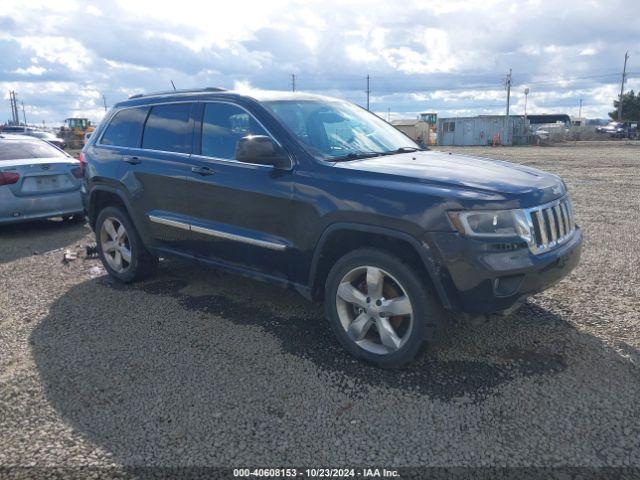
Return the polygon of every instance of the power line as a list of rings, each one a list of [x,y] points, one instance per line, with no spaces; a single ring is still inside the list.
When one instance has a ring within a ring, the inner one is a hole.
[[[414,82],[420,86],[421,91],[428,91],[439,90],[446,91],[479,90],[486,91],[499,90],[499,86],[495,83],[475,83],[464,85],[451,86],[450,84],[442,84],[430,85],[424,81],[424,76],[396,76],[376,75],[378,90],[384,89],[382,87],[389,85],[390,89],[394,89],[393,85],[404,84],[410,82]],[[601,78],[616,77],[620,73],[607,73],[605,74],[574,76],[549,80],[512,82],[512,86],[560,86],[564,89],[571,88],[581,88],[575,85],[567,85],[584,80],[588,80]],[[331,82],[354,82],[354,90],[359,78],[355,75],[342,75],[338,76],[332,75],[310,74],[305,74],[304,78],[314,82],[306,88],[309,90],[319,90],[335,88],[345,88],[345,85],[330,85]],[[640,75],[640,72],[627,72],[626,79],[635,76]],[[395,92],[403,93],[405,89],[401,88]],[[320,85],[317,80],[321,80]]]
[[[446,76],[440,74],[432,75],[424,74],[409,76],[378,75],[374,73],[376,77],[376,93],[392,96],[399,95],[398,103],[405,103],[401,96],[413,93],[425,93],[425,98],[416,102],[425,101],[431,104],[441,99],[431,95],[434,91],[447,92],[469,91],[459,98],[452,94],[450,101],[469,101],[469,96],[479,91],[492,92],[484,100],[496,103],[500,89],[499,80],[492,82],[481,81],[482,76],[475,75],[478,82],[465,85],[455,85],[445,84]],[[518,73],[519,81],[515,81],[511,77],[511,86],[541,86],[536,91],[548,91],[565,92],[571,89],[575,94],[572,101],[574,106],[578,96],[587,95],[585,105],[589,105],[589,90],[600,85],[612,85],[615,81],[611,78],[621,74],[617,73],[601,73],[590,75],[578,75],[569,77],[527,82],[522,81],[522,75]],[[50,94],[46,99],[38,93],[29,97],[31,105],[39,105],[48,109],[107,109],[105,94],[99,92],[95,86],[86,85],[91,89],[92,96],[82,96],[68,91]],[[346,74],[342,75],[303,74],[305,90],[326,91],[341,91],[340,95],[352,99],[357,98],[357,91],[362,92],[362,76]],[[447,110],[472,109],[493,109],[498,106],[492,104],[468,105],[445,104],[438,107]],[[10,91],[10,98],[13,121],[20,124],[20,118],[16,92]],[[538,105],[538,109],[569,107],[571,103],[556,103],[557,99],[547,99],[544,105]],[[371,73],[366,75],[366,107],[371,110]],[[626,71],[626,64],[623,70],[623,82],[640,76],[640,71]],[[119,97],[126,99],[127,94],[116,90],[109,90],[104,92],[115,98],[115,104]],[[571,83],[592,79],[608,79],[604,81],[584,85],[570,85]],[[300,74],[291,74],[293,92],[298,86]],[[474,76],[463,77],[458,74],[458,79],[471,80]],[[431,85],[425,80],[437,81],[437,85]],[[622,83],[621,92],[627,84]],[[629,58],[627,53],[624,60]]]
[[[425,77],[432,78],[436,77],[445,78],[452,74],[433,74],[429,73],[421,74],[401,75],[400,77],[397,73],[388,75],[380,74],[375,75],[378,80],[385,80],[390,79],[396,81],[423,81]],[[306,78],[319,78],[331,80],[359,80],[361,77],[357,74],[345,74],[337,75],[330,73],[325,74],[321,73],[306,73],[302,75]],[[562,80],[574,80],[595,78],[613,76],[619,75],[619,71],[613,70],[607,73],[572,76]],[[539,72],[532,73],[530,72],[521,72],[519,76],[525,77],[542,74]],[[467,75],[467,77],[486,77],[489,75],[481,75]],[[533,83],[546,83],[546,81]],[[460,75],[460,73],[455,74]]]

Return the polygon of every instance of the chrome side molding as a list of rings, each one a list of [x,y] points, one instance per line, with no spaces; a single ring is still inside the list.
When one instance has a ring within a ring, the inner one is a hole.
[[[283,251],[287,248],[286,244],[270,241],[257,239],[241,235],[226,232],[214,229],[189,224],[185,222],[175,220],[165,217],[157,215],[148,215],[149,220],[156,223],[194,232],[226,240],[234,241],[277,251]]]
[[[190,225],[187,223],[174,220],[168,218],[155,215],[148,215],[149,220],[155,223],[161,224],[178,228],[186,230],[191,230]]]

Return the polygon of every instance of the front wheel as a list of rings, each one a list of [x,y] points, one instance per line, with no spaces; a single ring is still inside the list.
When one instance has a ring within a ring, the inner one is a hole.
[[[387,368],[400,367],[413,359],[425,342],[433,339],[436,328],[444,318],[442,307],[431,292],[429,286],[412,267],[406,264],[400,259],[383,251],[371,249],[362,249],[350,253],[340,259],[331,270],[328,276],[325,289],[325,310],[331,326],[342,345],[354,356]]]

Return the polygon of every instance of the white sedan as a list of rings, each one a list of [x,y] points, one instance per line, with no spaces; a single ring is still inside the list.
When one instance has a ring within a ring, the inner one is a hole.
[[[80,191],[83,175],[83,168],[81,163],[60,149],[43,140],[33,137],[20,135],[0,134],[0,224],[61,216],[67,218],[83,218],[83,212]]]

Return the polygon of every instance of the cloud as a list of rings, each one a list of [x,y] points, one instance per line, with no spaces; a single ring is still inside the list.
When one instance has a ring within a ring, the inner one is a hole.
[[[91,15],[98,16],[103,16],[103,11],[99,8],[94,5],[87,5],[85,8],[85,12]]]
[[[372,105],[376,111],[393,111],[393,116],[411,116],[425,110],[437,111],[441,116],[504,112],[505,96],[503,80],[510,67],[513,71],[513,111],[518,112],[524,107],[524,87],[529,86],[528,112],[576,112],[580,97],[584,102],[583,113],[605,118],[618,91],[623,53],[630,49],[628,88],[640,89],[640,26],[640,3],[618,0],[546,2],[540,1],[470,0],[460,1],[410,0],[400,3],[365,0],[283,0],[224,3],[184,0],[177,6],[153,0],[128,1],[30,0],[4,0],[0,20],[0,93],[14,88],[34,121],[54,122],[82,112],[96,120],[103,114],[102,94],[110,105],[133,93],[169,89],[171,80],[180,88],[213,86],[272,89],[288,89],[294,72],[298,89],[333,95],[364,104],[365,76],[371,75]],[[0,120],[10,116],[7,101],[0,105]]]

